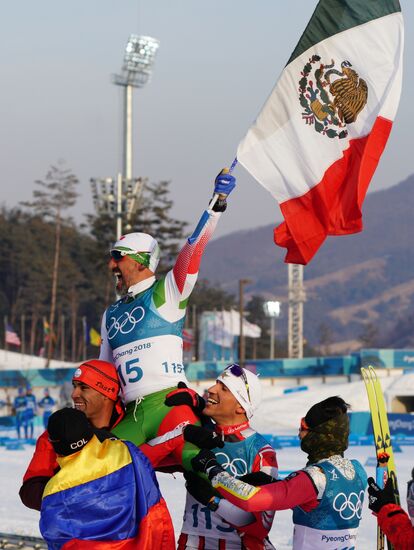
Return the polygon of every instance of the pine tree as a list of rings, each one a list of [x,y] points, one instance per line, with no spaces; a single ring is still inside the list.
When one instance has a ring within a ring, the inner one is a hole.
[[[138,207],[128,220],[128,229],[125,228],[127,220],[123,221],[123,233],[138,232],[148,233],[157,239],[161,252],[161,260],[156,274],[161,274],[167,271],[173,264],[185,237],[184,231],[188,222],[178,220],[172,217],[170,212],[173,204],[170,194],[170,181],[162,181],[157,183],[145,184]],[[106,264],[110,247],[116,239],[116,220],[113,214],[104,213],[97,215],[88,215],[87,218],[91,233],[97,241],[97,264],[101,269]]]
[[[57,166],[52,165],[46,175],[44,180],[36,180],[35,183],[38,187],[33,192],[33,201],[26,201],[21,203],[22,205],[30,208],[43,219],[51,222],[54,227],[54,248],[51,290],[51,298],[49,318],[50,334],[48,342],[47,358],[46,367],[49,366],[53,351],[54,339],[54,330],[56,307],[60,254],[62,226],[71,222],[70,218],[63,218],[63,212],[75,204],[78,195],[76,188],[79,181],[69,168],[64,168],[64,161],[59,161]]]

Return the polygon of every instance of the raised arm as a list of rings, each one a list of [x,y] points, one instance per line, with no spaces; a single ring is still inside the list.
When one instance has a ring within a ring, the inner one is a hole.
[[[181,301],[186,300],[190,295],[196,282],[203,253],[216,227],[218,220],[227,207],[226,197],[232,192],[236,184],[235,178],[224,169],[220,173],[215,179],[214,194],[220,196],[212,207],[204,211],[193,233],[187,240],[184,246],[180,252],[173,268],[167,275],[165,280],[166,294]]]

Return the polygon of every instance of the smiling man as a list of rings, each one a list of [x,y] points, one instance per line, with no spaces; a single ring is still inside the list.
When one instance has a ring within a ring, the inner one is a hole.
[[[116,370],[113,365],[107,362],[99,360],[89,360],[82,364],[75,372],[72,381],[73,388],[71,397],[75,408],[83,412],[95,428],[106,429],[110,430],[117,423],[111,420],[114,412],[114,404],[118,401],[119,385]]]
[[[119,422],[123,415],[123,408],[118,396],[119,390],[119,384],[115,367],[111,363],[93,359],[82,363],[76,370],[72,379],[73,390],[72,397],[75,408],[83,412],[96,430],[97,435],[102,438],[107,437],[109,431]],[[56,472],[59,467],[56,458],[56,454],[49,440],[49,435],[46,430],[37,440],[34,453],[23,479],[23,483],[19,493],[22,502],[29,508],[40,510],[43,491],[48,481]]]
[[[202,414],[214,420],[216,433],[224,446],[213,449],[217,460],[224,469],[236,478],[258,485],[275,481],[277,477],[277,465],[276,452],[261,435],[251,428],[249,422],[261,401],[261,386],[258,377],[247,369],[242,368],[236,363],[227,367],[208,390],[208,397]],[[185,476],[187,481],[187,495],[182,530],[178,544],[178,550],[217,549],[245,549],[258,550],[274,548],[267,537],[272,525],[274,512],[262,512],[254,513],[246,512],[222,498],[209,483],[192,472],[187,472]],[[202,447],[203,429],[191,427],[192,441]],[[186,438],[189,428],[185,428],[184,433]],[[201,435],[198,442],[197,432]]]
[[[131,443],[113,439],[100,440],[84,413],[72,408],[65,408],[53,414],[48,422],[48,432],[60,469],[47,483],[43,495],[39,528],[49,548],[117,550],[146,549],[175,550],[173,525],[165,502],[160,493],[153,469],[142,453]]]
[[[187,303],[197,279],[201,258],[206,245],[210,238],[222,213],[226,208],[226,198],[235,187],[235,179],[224,169],[215,180],[214,192],[220,198],[204,212],[194,232],[187,240],[178,256],[174,266],[165,276],[157,280],[155,276],[160,254],[157,240],[146,233],[133,233],[122,236],[112,247],[109,268],[116,277],[117,291],[125,295],[105,311],[102,322],[100,359],[114,363],[119,377],[123,399],[126,405],[126,416],[113,432],[119,437],[132,441],[137,445],[163,434],[185,423],[196,423],[198,419],[188,405],[169,408],[164,404],[165,396],[181,382],[187,383],[184,371],[182,350],[183,346],[182,335]],[[175,448],[173,462],[191,468],[185,454],[185,442],[182,448]]]

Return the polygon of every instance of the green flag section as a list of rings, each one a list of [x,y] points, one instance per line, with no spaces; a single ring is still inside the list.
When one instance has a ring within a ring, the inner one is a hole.
[[[275,231],[275,243],[287,249],[286,262],[305,264],[309,262],[328,235],[342,235],[362,231],[362,205],[370,182],[388,139],[398,106],[402,83],[403,23],[399,1],[393,0],[321,0],[280,78],[256,120],[239,146],[237,156],[240,163],[270,192],[280,205],[284,221]]]
[[[336,34],[364,24],[379,18],[402,11],[398,0],[390,0],[386,1],[380,0],[324,0],[319,3],[302,36],[287,64],[289,64],[297,57],[316,44]]]

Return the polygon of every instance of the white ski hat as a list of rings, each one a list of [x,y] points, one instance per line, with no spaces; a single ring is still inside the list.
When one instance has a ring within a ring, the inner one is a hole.
[[[116,250],[132,257],[133,259],[149,268],[153,272],[155,272],[159,262],[160,252],[157,240],[150,235],[145,233],[135,232],[121,236],[119,240],[115,243],[111,249],[111,251]],[[148,254],[148,258],[142,257],[133,257],[141,253]]]
[[[246,412],[246,416],[250,419],[261,402],[262,396],[262,391],[261,384],[257,375],[246,369],[239,366],[239,365],[235,363],[228,366],[216,380],[223,383],[231,392]]]

